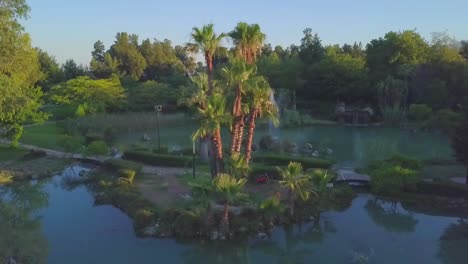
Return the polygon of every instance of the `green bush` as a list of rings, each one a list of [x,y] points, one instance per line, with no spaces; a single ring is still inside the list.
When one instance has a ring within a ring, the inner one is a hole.
[[[114,171],[125,170],[130,170],[135,172],[135,176],[140,174],[142,169],[142,165],[139,164],[131,161],[118,159],[109,159],[105,161],[104,160],[103,167],[106,169]]]
[[[154,153],[159,154],[169,154],[169,148],[166,146],[161,146],[159,149],[157,148],[153,150]]]
[[[150,209],[141,209],[137,211],[134,218],[134,226],[138,228],[142,228],[147,227],[152,224],[155,220],[155,213]]]
[[[277,166],[287,166],[291,161],[301,163],[304,168],[318,168],[327,169],[331,167],[334,163],[333,161],[324,159],[312,158],[303,157],[287,155],[267,154],[256,154],[253,159],[254,162],[266,165]]]
[[[44,110],[45,112],[50,113],[53,120],[62,120],[75,117],[75,112],[76,108],[74,106],[68,105],[62,105],[58,106],[54,106],[48,107],[45,109]]]
[[[120,182],[124,182],[129,184],[133,184],[133,183],[136,173],[134,170],[126,169],[119,169],[118,172],[118,178]]]
[[[140,162],[150,165],[159,166],[179,167],[192,166],[192,158],[184,156],[178,156],[163,154],[158,154],[146,152],[138,151],[125,151],[123,157],[125,159]]]
[[[365,171],[371,176],[371,189],[375,192],[381,194],[396,194],[406,190],[412,190],[421,179],[420,173],[422,168],[421,162],[410,158],[398,155],[396,155],[391,158],[383,161],[378,161],[371,164]]]
[[[455,112],[450,109],[442,109],[438,111],[437,111],[431,121],[431,125],[434,127],[439,128],[448,132],[453,128],[454,128],[459,121],[460,119],[460,114],[459,114]]]
[[[249,175],[249,180],[253,182],[255,182],[256,178],[260,176],[268,175],[269,179],[272,180],[278,180],[282,179],[282,177],[279,171],[277,166],[256,165],[255,165],[252,165],[251,168]]]
[[[94,141],[89,144],[86,149],[86,155],[91,156],[103,156],[108,154],[108,148],[105,142],[100,140],[98,141]]]
[[[409,117],[411,120],[420,122],[428,120],[430,118],[432,111],[432,109],[428,106],[424,104],[412,104],[409,109]]]
[[[114,128],[110,127],[108,127],[104,129],[103,134],[103,140],[109,145],[113,145],[115,143],[117,136],[117,132]]]
[[[47,153],[44,151],[43,150],[31,149],[30,151],[23,156],[23,160],[32,160],[40,158],[47,156]]]
[[[68,153],[77,153],[83,146],[81,141],[79,138],[68,135],[61,135],[58,140],[58,145],[63,148],[64,151]]]
[[[272,145],[274,142],[274,140],[272,136],[270,135],[265,135],[263,136],[262,136],[259,142],[260,151],[261,150],[270,150]]]
[[[302,124],[301,116],[299,112],[297,111],[289,110],[285,110],[282,116],[281,117],[281,126],[284,127],[294,127],[301,126]]]

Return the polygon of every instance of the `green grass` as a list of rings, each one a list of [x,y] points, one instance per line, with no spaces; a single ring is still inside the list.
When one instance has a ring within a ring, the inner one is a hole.
[[[12,148],[8,146],[0,146],[0,162],[4,161],[8,161],[17,160],[21,158],[28,152],[26,149],[20,148]]]
[[[64,133],[63,129],[59,126],[59,122],[50,122],[42,124],[34,125],[26,127],[23,135],[20,141],[21,143],[47,148],[60,150],[63,148],[59,146],[58,140],[60,136]]]

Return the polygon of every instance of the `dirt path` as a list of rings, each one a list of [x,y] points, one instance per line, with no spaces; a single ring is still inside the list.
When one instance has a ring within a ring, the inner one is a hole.
[[[144,177],[136,181],[135,185],[141,192],[144,197],[150,201],[161,207],[167,208],[182,198],[190,192],[190,188],[178,182],[177,176],[188,173],[191,171],[185,168],[162,167],[148,166],[143,166]]]

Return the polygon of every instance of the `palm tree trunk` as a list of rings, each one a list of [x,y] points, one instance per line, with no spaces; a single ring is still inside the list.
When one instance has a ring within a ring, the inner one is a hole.
[[[213,88],[212,79],[213,81],[213,58],[210,54],[206,53],[205,54],[205,58],[207,66],[207,70],[208,80],[209,90],[207,94],[208,96],[211,95]]]
[[[237,142],[235,150],[238,153],[240,153],[243,139],[245,124],[245,115],[241,115],[239,119],[239,126],[237,138]]]
[[[222,230],[225,235],[228,234],[229,230],[229,205],[226,201],[224,205],[224,210],[222,224]]]
[[[258,110],[259,109],[253,109],[251,112],[249,120],[249,125],[247,137],[246,147],[245,152],[245,156],[246,164],[250,164],[249,163],[251,159],[252,147],[254,134],[255,126],[255,121],[257,116]]]
[[[294,199],[293,194],[291,189],[289,189],[288,192],[288,199],[289,213],[291,218],[293,217],[294,213]]]
[[[241,120],[241,103],[242,97],[241,90],[241,86],[239,85],[236,90],[236,96],[233,108],[232,116],[234,117],[234,122],[232,132],[231,153],[232,154],[233,154],[240,151],[237,151],[237,146],[239,143],[239,132]]]
[[[212,144],[213,156],[215,168],[214,172],[217,176],[223,169],[223,152],[220,129],[219,128],[213,133],[212,140]]]

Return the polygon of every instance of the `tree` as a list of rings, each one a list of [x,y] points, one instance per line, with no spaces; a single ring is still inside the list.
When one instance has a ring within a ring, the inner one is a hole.
[[[100,62],[103,63],[104,61],[105,51],[105,47],[103,43],[99,40],[94,43],[94,49],[92,52],[92,60],[93,58],[96,62]]]
[[[464,57],[466,61],[467,59],[468,61],[468,41],[461,41],[460,46],[460,55]]]
[[[39,122],[45,119],[46,115],[38,111],[41,104],[42,91],[34,85],[42,78],[37,52],[31,46],[31,41],[29,35],[23,32],[23,29],[18,20],[27,18],[28,14],[29,8],[25,1],[21,0],[4,0],[0,2],[0,33],[1,31],[0,43],[0,137],[11,135],[16,139],[21,135],[23,123],[27,121]]]
[[[86,75],[86,71],[82,65],[77,65],[77,64],[73,59],[69,59],[62,65],[62,69],[64,73],[65,79],[66,80],[68,80],[76,78],[80,76],[84,76]]]
[[[144,71],[147,65],[145,59],[138,49],[138,37],[135,35],[129,35],[125,32],[120,32],[122,33],[117,33],[115,43],[111,47],[109,51],[113,58],[117,59],[119,72],[122,75],[128,76],[136,80],[140,78]]]
[[[463,115],[459,123],[456,127],[454,132],[452,135],[452,146],[455,152],[455,155],[458,160],[463,163],[467,166],[467,170],[465,183],[468,184],[468,147],[467,149],[468,143],[468,102],[465,102],[462,109]]]
[[[228,123],[231,119],[229,114],[226,111],[226,101],[225,97],[221,94],[217,93],[213,93],[211,96],[207,97],[206,103],[204,108],[198,108],[199,113],[201,122],[200,127],[195,133],[193,139],[200,138],[210,137],[212,142],[212,149],[214,154],[214,158],[213,169],[212,175],[218,175],[222,169],[223,157],[223,151],[221,133],[221,126]]]
[[[191,37],[195,43],[189,45],[190,50],[194,52],[202,51],[205,61],[207,67],[208,81],[210,87],[212,86],[213,72],[213,58],[216,53],[218,53],[221,47],[221,41],[226,35],[222,33],[218,35],[214,32],[214,24],[203,25],[202,28],[194,27],[191,34]],[[211,93],[212,88],[210,88],[208,95]]]
[[[66,105],[77,107],[80,106],[85,107],[86,113],[96,113],[121,109],[124,103],[125,95],[124,90],[122,87],[118,76],[114,75],[109,79],[92,80],[91,78],[83,76],[70,80],[65,83],[56,86],[50,91],[51,100],[57,104]]]
[[[233,118],[233,123],[231,127],[231,155],[235,153],[240,153],[242,143],[245,124],[245,117],[246,113],[245,108],[242,103],[242,97],[246,92],[246,82],[255,76],[256,70],[255,65],[248,64],[241,60],[232,57],[231,63],[227,66],[222,68],[221,71],[222,76],[228,88],[228,91],[234,90],[235,91],[233,104],[231,113]]]
[[[216,194],[223,203],[224,207],[222,221],[222,229],[224,234],[228,234],[229,230],[229,206],[233,203],[241,199],[245,196],[243,192],[243,188],[246,182],[246,179],[236,179],[236,178],[226,174],[221,174],[213,180],[214,185]]]
[[[242,97],[245,92],[243,83],[256,72],[256,68],[251,66],[245,65],[245,63],[252,65],[256,62],[257,57],[261,52],[266,36],[261,30],[260,26],[257,24],[252,24],[250,25],[244,22],[240,22],[233,31],[228,34],[233,40],[235,47],[235,54],[246,63],[234,60],[232,66],[231,77],[232,85],[231,87],[235,89],[235,98],[232,113],[234,119],[234,123],[232,129],[232,142],[231,153],[239,153],[241,148],[244,130],[245,111],[242,111]],[[250,157],[246,157],[247,163]]]
[[[279,122],[278,117],[278,109],[276,105],[271,101],[272,92],[273,92],[269,84],[264,77],[260,76],[259,77],[253,78],[248,81],[248,104],[249,110],[248,127],[246,144],[245,151],[245,157],[247,165],[251,161],[252,147],[257,118],[261,118],[265,117],[271,120],[277,126]]]
[[[113,58],[109,53],[106,53],[103,58],[102,62],[97,60],[93,57],[90,63],[90,68],[94,76],[98,78],[110,78],[112,74],[117,74],[118,72],[118,63],[117,59]]]
[[[317,62],[321,59],[324,54],[324,49],[321,43],[321,41],[317,33],[313,34],[312,30],[311,28],[307,28],[303,30],[304,37],[301,40],[301,46],[300,44],[299,58],[306,64],[310,65]]]
[[[261,53],[262,49],[266,36],[261,30],[260,26],[257,24],[248,24],[244,22],[239,22],[235,29],[228,34],[233,40],[235,46],[235,50],[238,57],[242,58],[249,64],[255,63],[257,56]]]
[[[55,58],[39,48],[35,48],[38,55],[39,64],[40,66],[40,70],[43,74],[41,79],[35,84],[40,87],[41,87],[43,91],[48,92],[52,87],[52,86],[64,81],[65,78],[64,73],[57,62]]]
[[[305,190],[305,187],[310,181],[309,177],[303,174],[303,169],[301,164],[296,162],[290,162],[287,167],[288,168],[283,169],[279,169],[282,177],[282,179],[279,183],[281,187],[286,189],[288,193],[288,201],[289,213],[291,217],[293,217],[296,197],[306,200],[309,198],[310,194],[309,192]]]

